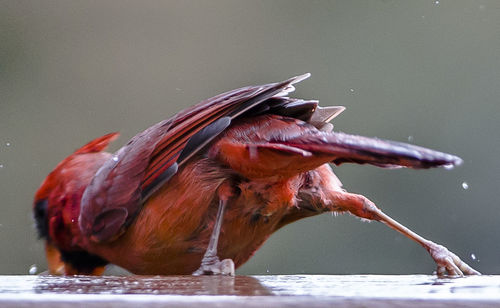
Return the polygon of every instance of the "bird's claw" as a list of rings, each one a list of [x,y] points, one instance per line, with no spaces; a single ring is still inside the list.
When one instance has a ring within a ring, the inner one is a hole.
[[[213,275],[234,276],[235,274],[235,267],[234,262],[230,259],[225,259],[221,261],[217,258],[209,262],[203,262],[200,267],[200,268],[193,272],[193,276],[208,275]]]
[[[428,250],[431,256],[437,265],[437,272],[436,272],[439,277],[462,277],[465,275],[481,275],[480,273],[461,260],[458,256],[451,252],[444,246],[433,243],[429,245]]]

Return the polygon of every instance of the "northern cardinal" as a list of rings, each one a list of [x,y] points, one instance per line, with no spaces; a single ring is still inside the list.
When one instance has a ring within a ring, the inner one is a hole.
[[[364,196],[346,192],[328,163],[338,165],[345,162],[376,165],[383,168],[406,167],[415,169],[458,165],[462,162],[459,157],[408,144],[334,132],[329,121],[345,109],[340,106],[320,108],[317,101],[291,98],[286,95],[294,90],[292,85],[310,76],[306,74],[282,82],[233,90],[203,101],[151,127],[134,137],[113,155],[102,151],[119,135],[115,132],[93,140],[62,161],[45,179],[34,198],[34,214],[39,235],[45,238],[49,272],[53,274],[101,274],[107,262],[116,264],[136,274],[217,274],[234,275],[234,269],[246,262],[273,232],[294,221],[326,212],[347,212],[364,219],[380,221],[422,245],[437,264],[437,274],[456,276],[480,274],[444,247],[423,238],[386,215]]]

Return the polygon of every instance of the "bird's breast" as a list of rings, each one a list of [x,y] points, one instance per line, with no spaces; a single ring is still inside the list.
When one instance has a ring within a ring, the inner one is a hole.
[[[217,189],[225,180],[233,183],[236,194],[227,204],[218,247],[219,258],[232,258],[237,266],[243,264],[264,242],[276,229],[280,220],[294,204],[298,188],[295,180],[268,181],[264,180],[252,181],[244,179],[207,158],[203,158],[187,164],[170,180],[168,184],[149,199],[125,234],[114,242],[106,244],[96,244],[93,250],[111,262],[128,269],[137,274],[189,274],[196,270],[199,265],[209,241],[214,225],[218,204]]]

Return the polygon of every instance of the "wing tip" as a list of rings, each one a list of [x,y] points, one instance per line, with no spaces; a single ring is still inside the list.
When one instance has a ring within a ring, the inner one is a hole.
[[[278,97],[282,97],[287,95],[295,91],[295,87],[293,85],[302,81],[310,77],[311,75],[310,73],[306,73],[301,75],[295,76],[284,81],[274,84],[272,85],[277,85],[278,88],[282,88],[283,89],[274,96]]]
[[[294,84],[302,81],[309,78],[311,75],[311,73],[306,73],[301,75],[295,76],[287,80],[290,84]]]

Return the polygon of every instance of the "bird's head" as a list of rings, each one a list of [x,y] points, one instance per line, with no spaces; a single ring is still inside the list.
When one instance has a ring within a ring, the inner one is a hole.
[[[33,210],[36,226],[39,236],[48,239],[54,237],[55,227],[61,227],[73,221],[78,214],[81,195],[101,165],[113,155],[106,152],[102,152],[110,143],[118,137],[119,133],[111,133],[93,140],[77,150],[58,164],[49,174],[44,180],[34,196]]]

